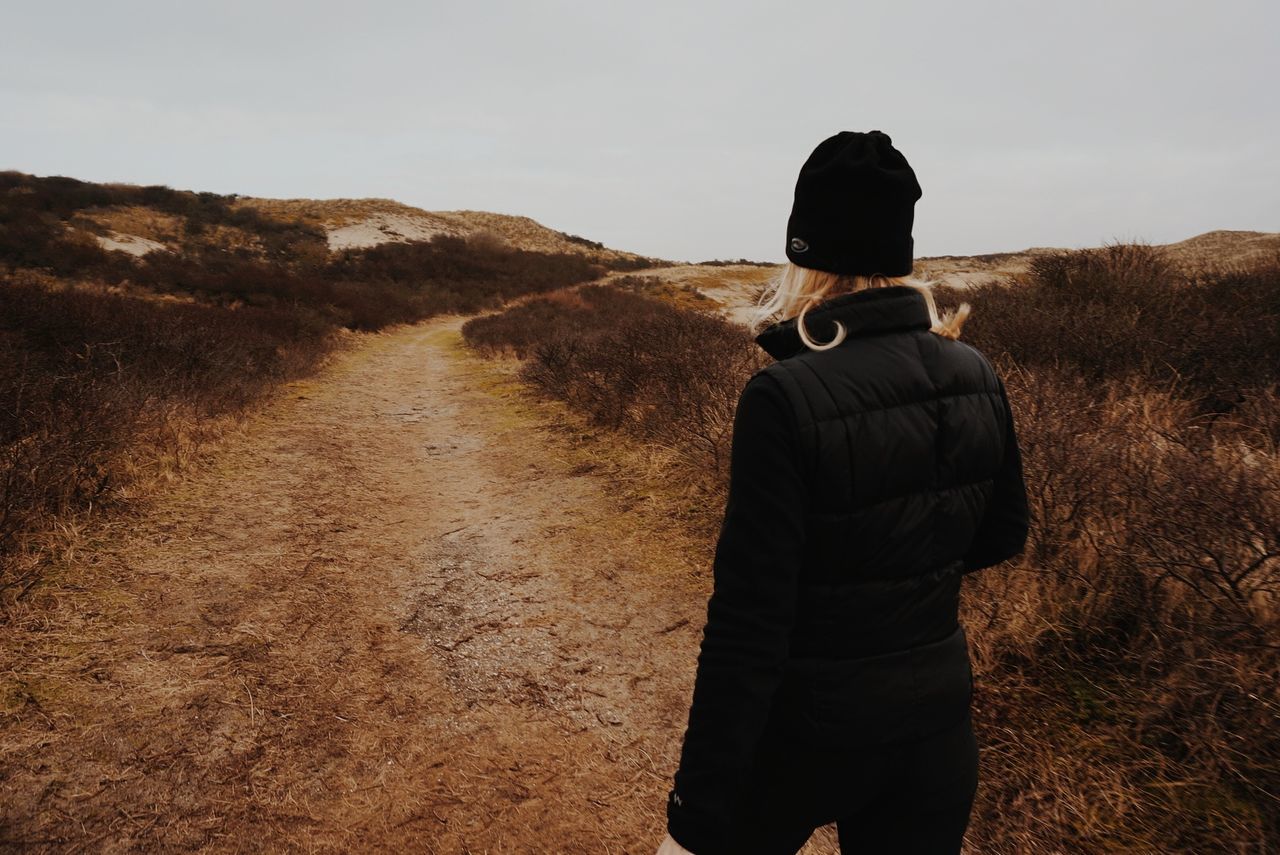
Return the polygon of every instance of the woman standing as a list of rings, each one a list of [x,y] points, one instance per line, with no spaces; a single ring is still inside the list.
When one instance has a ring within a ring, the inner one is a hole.
[[[961,576],[1015,556],[1024,549],[1029,517],[1019,449],[1004,384],[982,353],[957,338],[970,306],[940,318],[927,283],[912,280],[914,204],[922,195],[915,173],[884,132],[841,132],[820,143],[800,170],[787,235],[788,264],[760,305],[755,341],[776,360],[748,378],[735,414],[728,499],[714,559],[714,578],[679,768],[667,801],[668,833],[658,853],[796,853],[817,827],[835,821],[843,852],[959,853],[976,789],[978,752],[971,724],[972,673],[964,630],[957,618]]]

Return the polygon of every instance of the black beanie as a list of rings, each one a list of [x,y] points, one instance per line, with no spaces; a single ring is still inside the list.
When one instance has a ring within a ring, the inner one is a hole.
[[[915,174],[903,155],[892,146],[890,137],[878,130],[863,132],[842,131],[818,144],[802,167],[796,184],[793,208],[788,223],[786,257],[799,266],[843,274],[899,276],[911,274],[913,261],[912,227],[915,201],[923,195]]]

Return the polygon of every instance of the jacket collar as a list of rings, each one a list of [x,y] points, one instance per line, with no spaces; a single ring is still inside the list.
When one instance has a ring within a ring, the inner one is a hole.
[[[838,320],[846,329],[846,339],[886,332],[930,329],[932,322],[924,296],[919,290],[907,285],[889,285],[842,294],[825,300],[805,313],[805,328],[810,337],[820,342],[830,341],[837,333],[833,322]],[[808,349],[800,339],[795,316],[764,328],[754,338],[755,342],[777,360],[783,359]]]

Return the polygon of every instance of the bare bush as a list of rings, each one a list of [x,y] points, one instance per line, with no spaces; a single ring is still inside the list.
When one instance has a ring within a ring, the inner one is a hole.
[[[686,478],[706,481],[710,490],[717,490],[727,470],[728,445],[737,396],[749,372],[764,363],[746,330],[715,316],[682,310],[667,303],[611,285],[590,285],[529,300],[504,312],[467,321],[462,330],[468,342],[489,354],[507,349],[526,360],[524,378],[583,412],[593,423],[626,432],[676,453],[689,463]]]
[[[233,312],[209,305],[155,301],[77,288],[54,289],[19,277],[0,277],[0,590],[11,590],[37,579],[35,567],[15,578],[6,559],[16,551],[23,536],[60,518],[113,504],[135,475],[164,458],[181,456],[188,438],[184,423],[245,409],[281,381],[308,372],[325,352],[329,327],[311,317],[280,309],[244,308]]]
[[[969,299],[977,309],[965,328],[965,337],[988,354],[1009,353],[1027,368],[1063,366],[1097,385],[1134,372],[1152,385],[1197,401],[1202,412],[1229,412],[1259,389],[1275,388],[1280,381],[1280,263],[1189,273],[1173,266],[1160,249],[1138,244],[1120,244],[1096,249],[1058,251],[1033,258],[1030,271],[1011,286],[988,284],[963,292],[938,288],[940,305]]]

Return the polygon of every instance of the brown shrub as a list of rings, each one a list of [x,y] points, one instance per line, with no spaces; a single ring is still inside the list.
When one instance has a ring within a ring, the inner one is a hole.
[[[1033,258],[1029,272],[1011,285],[987,284],[963,292],[938,288],[939,305],[969,300],[975,308],[963,336],[988,354],[1007,353],[1027,368],[1062,367],[1097,385],[1133,372],[1152,385],[1196,401],[1201,412],[1231,412],[1249,397],[1280,383],[1280,261],[1248,268],[1202,269],[1191,274],[1172,265],[1162,250],[1140,244],[1119,244],[1096,249],[1060,251]]]
[[[482,352],[493,353],[509,350],[527,361],[522,374],[531,383],[585,413],[592,423],[626,432],[677,453],[688,463],[687,478],[718,491],[726,472],[730,432],[738,394],[749,373],[764,362],[746,330],[716,316],[682,310],[667,303],[609,285],[590,285],[529,300],[500,314],[469,320],[461,329],[466,340]]]
[[[185,423],[245,409],[276,384],[310,370],[326,350],[329,327],[313,316],[285,310],[246,307],[235,311],[193,303],[162,302],[80,289],[53,289],[20,277],[0,277],[0,591],[17,589],[38,578],[32,568],[16,578],[8,561],[25,535],[64,516],[111,505],[137,472],[188,452],[190,437],[179,428]]]
[[[1280,792],[1280,735],[1275,648],[1280,639],[1276,592],[1280,579],[1280,457],[1264,432],[1206,420],[1190,402],[1151,388],[1134,375],[1098,386],[1064,370],[1006,371],[1005,375],[1019,428],[1034,526],[1025,556],[999,572],[983,572],[967,583],[965,606],[980,681],[995,686],[983,714],[993,735],[1016,721],[1026,729],[987,772],[992,798],[1018,805],[1028,780],[1025,766],[1047,762],[1046,745],[1073,752],[1104,738],[1110,789],[1090,793],[1082,779],[1060,779],[1041,798],[1070,803],[1070,813],[1054,825],[1010,815],[990,830],[993,842],[1016,830],[1022,846],[1092,848],[1105,838],[1168,851],[1208,851],[1224,844],[1278,840],[1272,793]],[[1036,686],[1038,708],[1027,710],[1028,693],[1004,694],[998,686]]]

